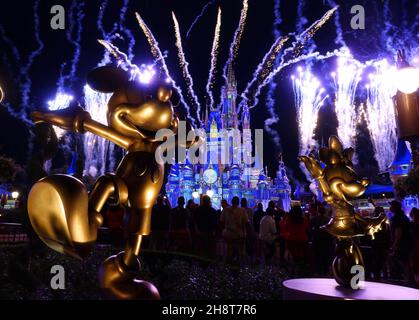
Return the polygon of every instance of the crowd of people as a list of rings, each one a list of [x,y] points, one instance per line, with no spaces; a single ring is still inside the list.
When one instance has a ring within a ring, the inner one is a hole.
[[[261,202],[253,209],[248,207],[246,198],[233,197],[230,204],[223,198],[220,210],[213,209],[210,196],[203,195],[198,206],[192,199],[186,203],[184,197],[178,198],[176,207],[172,208],[166,197],[160,195],[152,210],[151,225],[152,233],[145,241],[145,246],[151,250],[174,251],[195,254],[213,259],[217,258],[226,259],[227,262],[243,264],[308,265],[315,275],[323,276],[330,275],[332,262],[334,255],[335,239],[320,227],[330,222],[332,210],[326,203],[312,202],[304,209],[299,205],[294,205],[288,213],[276,206],[275,201],[270,201],[265,212]],[[419,273],[419,210],[415,207],[410,213],[410,220],[403,211],[401,203],[393,200],[390,204],[390,217],[373,239],[369,236],[357,238],[366,260],[366,271],[375,279],[385,277],[404,278],[414,283]],[[385,210],[381,207],[375,207],[374,215],[378,216]],[[123,220],[122,213],[116,210],[118,222]],[[115,224],[115,218],[111,222]]]

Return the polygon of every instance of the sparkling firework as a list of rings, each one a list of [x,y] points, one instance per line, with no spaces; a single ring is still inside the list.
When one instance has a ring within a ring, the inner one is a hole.
[[[337,71],[331,73],[332,79],[333,77],[336,92],[335,95],[335,110],[338,121],[337,133],[342,142],[344,147],[354,146],[354,138],[356,134],[356,109],[354,105],[355,92],[364,66],[358,61],[352,58],[348,50],[347,52],[347,56],[342,56],[338,57],[338,61]]]
[[[386,171],[394,159],[397,141],[396,126],[393,101],[392,98],[396,91],[393,80],[396,72],[396,68],[388,64],[387,60],[383,59],[372,64],[376,72],[369,74],[369,82],[366,87],[368,96],[365,111],[365,116],[374,150],[375,157],[381,171]]]
[[[114,161],[112,156],[114,144],[109,142],[105,139],[88,132],[87,131],[84,135],[85,170],[85,174],[89,173],[94,176],[96,175],[91,173],[93,172],[103,175],[107,169],[105,164],[109,163],[112,171],[112,168]],[[107,124],[106,113],[107,107],[107,103],[112,94],[108,94],[96,92],[87,85],[84,86],[84,100],[86,111],[88,111],[93,119],[105,125]]]
[[[248,11],[248,0],[243,0],[243,3],[238,26],[235,32],[233,40],[230,46],[229,53],[229,57],[226,62],[223,69],[223,77],[226,82],[227,80],[227,71],[228,65],[233,64],[233,63],[237,56],[239,49],[242,36],[243,35],[246,23]]]
[[[291,77],[293,85],[295,101],[295,105],[297,113],[297,117],[299,136],[299,155],[308,155],[313,148],[317,146],[317,142],[313,139],[315,129],[316,129],[319,111],[322,106],[324,101],[327,97],[325,91],[320,82],[309,70],[304,70],[300,67],[298,67],[298,74]]]
[[[53,100],[48,101],[48,107],[51,111],[63,109],[68,108],[70,104],[73,99],[73,96],[66,94],[67,93],[58,92]],[[65,132],[66,131],[58,127],[54,126],[54,130],[58,138],[60,138]]]
[[[206,87],[207,93],[210,100],[210,108],[212,109],[214,106],[214,100],[212,92],[214,84],[214,79],[216,74],[216,70],[218,54],[219,44],[219,40],[221,25],[221,10],[219,7],[218,12],[216,26],[215,28],[211,54],[211,62],[208,80]]]
[[[156,62],[164,72],[167,78],[169,78],[171,83],[173,87],[179,95],[181,102],[185,108],[187,117],[191,122],[193,126],[196,126],[195,120],[190,112],[190,108],[188,104],[185,100],[181,89],[171,77],[164,57],[155,38],[153,34],[139,14],[140,13],[135,12],[136,18],[143,32],[146,37],[150,47],[151,52]]]
[[[134,64],[132,64],[127,55],[119,49],[119,48],[108,41],[100,39],[98,39],[98,42],[111,54],[116,58],[118,62],[118,66],[120,66],[126,69],[138,71],[138,67]]]
[[[308,28],[302,33],[296,37],[297,41],[293,42],[292,46],[286,49],[283,54],[281,61],[277,67],[269,73],[268,73],[264,79],[259,85],[253,92],[254,96],[250,96],[246,95],[247,100],[253,101],[253,103],[250,107],[250,109],[255,107],[258,101],[258,96],[262,88],[268,84],[283,68],[287,66],[304,60],[313,58],[322,59],[318,52],[310,53],[299,57],[304,47],[308,40],[312,38],[319,29],[327,22],[337,9],[339,7],[335,7],[335,8],[328,10],[320,19],[316,21]],[[328,58],[334,55],[329,53],[323,58]]]
[[[193,88],[193,79],[189,71],[188,65],[189,65],[187,61],[184,53],[183,48],[179,24],[173,11],[172,16],[174,24],[175,33],[176,39],[176,45],[178,52],[178,56],[180,65],[184,79],[186,83],[188,95],[191,101],[196,108],[196,115],[198,120],[201,125],[203,125],[200,114],[201,108],[200,104],[196,95]]]
[[[337,11],[334,17],[335,27],[336,33],[335,44],[345,47],[346,47],[346,43],[344,42],[343,35],[342,27],[340,21],[340,16],[338,11]],[[337,7],[337,6],[336,2],[332,0],[328,0],[329,5],[332,7]]]
[[[286,37],[278,37],[275,42],[267,53],[264,57],[262,61],[258,66],[256,70],[253,75],[252,79],[247,85],[245,89],[242,94],[242,98],[247,101],[248,97],[255,99],[248,101],[249,108],[253,108],[258,102],[257,98],[260,92],[261,86],[272,71],[275,66],[275,62],[282,48],[286,42],[290,38]],[[252,90],[253,85],[256,84],[256,87]],[[250,93],[253,91],[255,93]]]

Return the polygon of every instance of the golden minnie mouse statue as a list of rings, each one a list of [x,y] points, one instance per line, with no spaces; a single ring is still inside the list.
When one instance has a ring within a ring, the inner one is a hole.
[[[329,137],[329,147],[321,148],[319,154],[320,159],[325,165],[323,169],[318,160],[312,155],[298,157],[299,161],[303,162],[310,173],[317,181],[324,196],[325,201],[333,207],[333,215],[329,223],[322,228],[337,238],[336,256],[333,262],[332,268],[335,279],[339,284],[349,287],[351,279],[355,275],[350,269],[355,265],[363,265],[362,255],[358,246],[353,241],[352,237],[362,236],[366,234],[372,235],[381,228],[381,224],[385,221],[386,216],[382,215],[376,218],[365,218],[355,213],[352,205],[349,199],[361,196],[365,191],[369,183],[367,179],[359,179],[353,168],[352,159],[354,150],[350,148],[343,149],[341,142],[336,136]]]
[[[126,207],[129,217],[126,229],[128,235],[125,250],[114,256],[109,257],[101,266],[99,272],[99,283],[106,298],[127,299],[159,299],[159,292],[153,284],[137,279],[141,267],[138,259],[142,238],[150,233],[151,210],[163,184],[164,166],[155,160],[155,151],[162,142],[156,139],[156,132],[160,129],[171,129],[176,135],[179,121],[175,115],[170,100],[172,92],[170,87],[163,81],[147,85],[142,84],[137,81],[129,81],[129,73],[113,66],[104,66],[93,70],[88,76],[88,83],[94,90],[105,93],[113,93],[108,102],[107,118],[108,126],[104,125],[92,119],[89,113],[79,106],[51,112],[34,112],[30,115],[35,123],[46,122],[64,129],[80,133],[89,132],[107,139],[128,151],[118,166],[115,173],[109,173],[98,178],[89,194],[82,182],[73,176],[57,174],[45,177],[33,185],[28,197],[28,210],[31,223],[39,237],[52,249],[82,259],[93,249],[97,236],[97,231],[103,221],[101,210],[108,200]],[[189,147],[195,140],[183,147]]]

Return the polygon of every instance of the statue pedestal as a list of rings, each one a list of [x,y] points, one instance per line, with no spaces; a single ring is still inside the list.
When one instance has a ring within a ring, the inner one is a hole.
[[[302,279],[291,279],[283,282],[283,296],[284,300],[419,300],[419,290],[402,286],[373,282],[365,281],[362,289],[354,290],[342,287],[336,283],[335,279],[327,278],[306,278]]]

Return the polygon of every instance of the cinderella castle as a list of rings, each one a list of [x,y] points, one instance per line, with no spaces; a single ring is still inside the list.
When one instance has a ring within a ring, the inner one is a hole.
[[[286,210],[290,209],[291,202],[290,198],[291,190],[282,159],[279,160],[279,167],[275,178],[269,177],[258,156],[252,164],[244,160],[252,158],[252,136],[250,126],[250,115],[248,107],[244,104],[240,118],[236,107],[237,85],[231,64],[228,69],[226,86],[222,89],[222,104],[219,110],[212,109],[209,113],[206,108],[203,131],[204,129],[206,134],[206,159],[205,164],[191,164],[187,159],[182,163],[172,164],[168,177],[168,181],[166,185],[166,194],[172,206],[176,206],[178,196],[184,196],[186,201],[192,199],[198,204],[201,196],[205,194],[211,197],[213,207],[218,209],[222,199],[226,199],[230,204],[234,196],[247,199],[249,208],[261,202],[266,210],[269,200],[275,200],[279,206]],[[220,161],[220,155],[224,156],[224,161]]]

